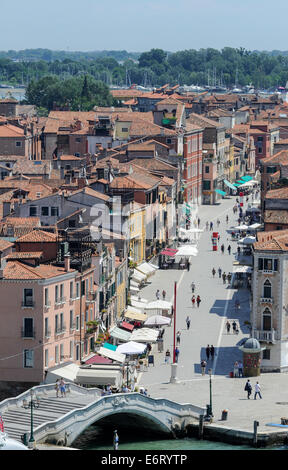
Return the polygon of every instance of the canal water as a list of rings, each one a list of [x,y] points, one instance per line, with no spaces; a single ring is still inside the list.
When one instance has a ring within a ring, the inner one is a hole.
[[[140,432],[136,433],[133,429],[133,434],[128,432],[123,433],[118,431],[119,437],[119,450],[128,451],[140,450],[163,451],[161,450],[174,451],[194,451],[198,450],[202,451],[211,450],[218,450],[222,451],[229,450],[243,451],[252,450],[288,450],[287,446],[278,446],[262,449],[256,449],[250,446],[233,445],[224,443],[190,438],[176,439],[154,439],[147,436],[141,437]],[[85,431],[72,445],[75,448],[82,450],[98,450],[109,451],[113,450],[113,432],[112,430],[108,433],[100,428],[92,426]]]

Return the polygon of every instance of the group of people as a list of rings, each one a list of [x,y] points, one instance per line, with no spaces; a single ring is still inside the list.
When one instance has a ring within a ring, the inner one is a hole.
[[[194,280],[191,284],[192,296],[191,300],[192,304],[192,307],[195,307],[196,302],[197,303],[197,307],[199,308],[201,301],[200,295],[195,296],[194,294],[196,286]],[[187,325],[187,329],[189,329],[188,325]],[[187,319],[186,318],[186,322],[187,324]],[[190,324],[189,325],[190,327]]]
[[[57,398],[59,397],[59,393],[61,394],[60,397],[66,397],[66,385],[63,378],[59,379],[57,379],[55,385],[56,396]]]
[[[248,379],[243,390],[247,392],[247,399],[250,399],[250,397],[252,393],[253,388],[251,383],[249,379]],[[261,390],[261,388],[258,381],[257,381],[254,387],[254,397],[255,401],[258,395],[260,399],[262,399]]]
[[[156,292],[155,296],[156,294],[156,299],[159,300],[160,300],[160,291],[158,288]],[[165,300],[166,296],[166,292],[163,288],[162,295],[162,299]]]
[[[233,320],[232,324],[232,328],[233,334],[238,334],[239,332],[239,330],[236,320]],[[231,324],[229,321],[230,320],[227,320],[226,325],[227,334],[230,334]]]
[[[222,270],[219,266],[218,271],[218,275],[221,280],[221,278],[222,276],[223,284],[226,284],[226,279],[230,285],[232,278],[232,274],[230,271],[227,275],[224,271],[223,273]],[[214,279],[216,272],[216,271],[214,267],[212,269],[212,275]]]
[[[241,360],[239,361],[235,361],[234,365],[233,376],[236,377],[243,377],[243,364]]]

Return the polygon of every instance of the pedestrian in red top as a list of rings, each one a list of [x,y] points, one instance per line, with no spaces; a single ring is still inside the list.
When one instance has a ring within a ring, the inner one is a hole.
[[[195,300],[195,295],[193,295],[191,300],[192,302],[192,306],[195,307],[195,303],[196,299]]]
[[[197,304],[198,309],[201,301],[201,299],[199,295],[198,295],[196,300]]]

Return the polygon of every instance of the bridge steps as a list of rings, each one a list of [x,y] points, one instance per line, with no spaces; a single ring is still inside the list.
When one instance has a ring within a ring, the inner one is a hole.
[[[73,394],[67,394],[67,398],[45,397],[40,397],[39,408],[33,409],[33,417],[34,429],[46,422],[57,420],[57,419],[73,410],[82,408],[91,402],[91,398],[81,395],[70,396]],[[2,415],[5,431],[10,437],[21,441],[21,435],[27,432],[30,432],[31,422],[31,410],[20,407],[14,406],[5,411]]]

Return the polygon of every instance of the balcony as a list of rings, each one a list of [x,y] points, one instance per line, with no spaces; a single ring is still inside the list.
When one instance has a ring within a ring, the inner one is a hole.
[[[269,343],[275,343],[276,341],[276,334],[275,330],[253,330],[253,337],[257,339],[259,341]]]
[[[66,301],[66,297],[61,297],[55,300],[55,305],[61,305],[65,303]]]
[[[92,291],[88,291],[90,292],[86,295],[86,303],[91,303],[95,302],[96,298],[96,292]]]
[[[34,308],[35,304],[35,303],[33,299],[25,299],[25,300],[21,302],[22,307],[25,308]]]
[[[46,309],[50,308],[51,307],[51,303],[52,302],[49,301],[45,302],[44,307]]]
[[[60,327],[55,327],[55,335],[59,335],[64,333],[66,330],[66,325],[64,324],[62,325],[58,326]]]
[[[261,297],[260,299],[260,303],[264,303],[273,304],[273,298],[271,297]]]

